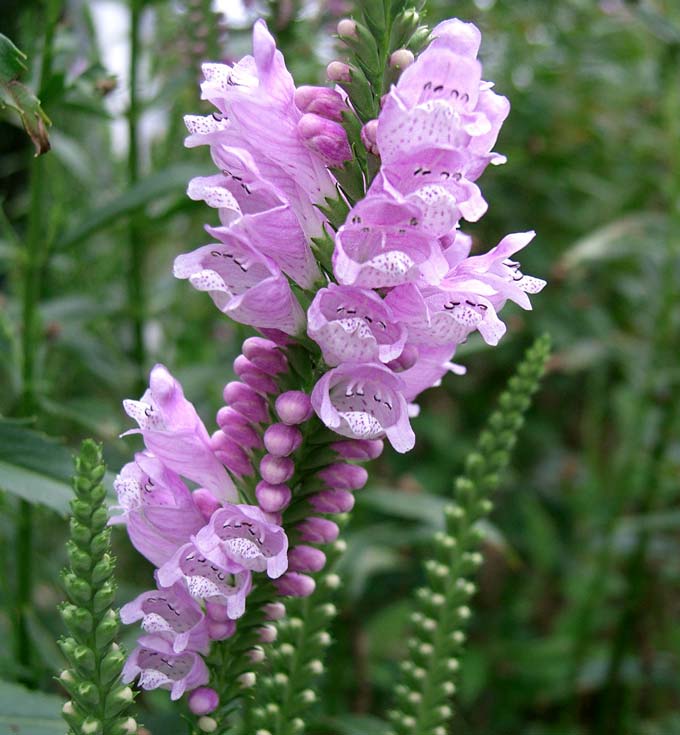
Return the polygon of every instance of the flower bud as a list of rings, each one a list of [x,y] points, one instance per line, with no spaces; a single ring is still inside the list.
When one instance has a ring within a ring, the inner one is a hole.
[[[390,57],[389,63],[391,67],[401,70],[406,68],[414,62],[415,58],[413,52],[406,48],[402,48],[393,52]]]
[[[239,676],[238,680],[242,688],[246,689],[251,688],[255,685],[256,681],[256,674],[253,672],[245,672]]]
[[[275,403],[276,412],[282,422],[288,425],[295,425],[303,423],[309,419],[313,415],[313,410],[310,398],[307,394],[302,391],[288,391],[278,396]]]
[[[338,462],[330,465],[317,473],[318,477],[323,480],[326,486],[331,489],[346,490],[357,490],[362,488],[366,484],[368,477],[368,473],[366,469],[360,466],[342,462]]]
[[[348,18],[344,18],[339,21],[337,25],[337,34],[342,37],[357,38],[357,26],[355,21]]]
[[[298,449],[302,442],[302,434],[296,427],[280,423],[276,423],[268,427],[264,435],[264,445],[268,452],[275,456],[283,457],[287,456]]]
[[[263,607],[263,609],[268,619],[274,621],[279,620],[285,617],[286,611],[285,605],[280,602],[272,602],[274,603],[269,603]]]
[[[297,127],[298,133],[308,148],[321,156],[329,166],[339,166],[352,157],[351,150],[348,143],[346,131],[341,124],[313,113],[306,113],[299,119]]]
[[[337,91],[328,87],[302,86],[295,90],[295,104],[302,113],[313,113],[329,120],[340,122],[342,121],[342,112],[348,109],[347,105],[341,94]]]
[[[292,494],[290,488],[284,484],[271,484],[261,480],[256,486],[255,493],[260,508],[267,513],[277,513],[287,508],[291,500]]]
[[[345,490],[326,490],[309,497],[309,504],[319,513],[333,514],[349,512],[354,507],[355,499],[351,493]]]
[[[288,572],[281,577],[272,581],[280,595],[286,596],[301,597],[306,597],[312,594],[316,586],[314,579],[306,575],[293,572]]]
[[[419,356],[418,348],[413,345],[406,345],[403,350],[400,356],[394,360],[387,364],[389,368],[397,372],[407,370],[415,365]]]
[[[198,509],[208,521],[216,509],[221,508],[221,503],[214,497],[210,491],[204,488],[198,488],[197,490],[193,491],[192,496],[194,503]]]
[[[227,436],[220,429],[211,436],[211,442],[215,455],[226,467],[237,475],[245,476],[253,474],[253,468],[248,456],[239,444]]]
[[[258,392],[265,394],[271,394],[278,393],[279,389],[275,381],[263,371],[258,368],[243,355],[239,355],[234,361],[234,370],[241,380]]]
[[[263,422],[268,420],[268,411],[265,399],[252,388],[241,382],[233,381],[226,384],[223,392],[223,396],[225,403],[233,408],[251,421],[256,422]]]
[[[276,627],[272,625],[265,625],[258,629],[258,634],[259,640],[263,643],[273,643],[277,638],[278,632]]]
[[[218,622],[224,622],[229,620],[227,606],[221,603],[208,600],[206,603],[206,614],[209,619]]]
[[[339,534],[339,528],[336,523],[325,518],[311,517],[298,524],[297,529],[302,540],[312,543],[330,543],[336,540]]]
[[[262,444],[261,438],[248,419],[232,407],[224,406],[218,412],[216,416],[217,423],[222,431],[231,439],[235,441],[245,449],[257,448],[261,448]]]
[[[361,128],[361,140],[368,151],[376,156],[379,156],[379,150],[377,144],[377,138],[378,120],[374,119],[369,121]]]
[[[236,629],[236,623],[232,620],[227,620],[219,622],[208,618],[207,623],[208,634],[212,640],[224,640],[232,636]]]
[[[348,439],[331,444],[331,449],[335,451],[341,458],[352,460],[371,460],[379,457],[383,450],[384,445],[382,439],[372,440]]]
[[[275,342],[261,337],[249,337],[243,342],[242,349],[242,353],[250,362],[261,370],[270,375],[275,376],[280,373],[285,372],[288,368],[286,357],[278,348]]]
[[[327,78],[331,81],[340,82],[342,81],[347,82],[351,81],[350,68],[346,63],[337,60],[329,63],[326,69]]]
[[[217,730],[218,726],[217,721],[213,718],[206,716],[201,716],[198,721],[198,726],[201,731],[207,733],[213,733]]]
[[[259,468],[261,476],[264,481],[273,485],[281,484],[286,482],[293,476],[295,468],[294,461],[287,457],[278,457],[267,453],[261,460]]]
[[[290,571],[305,572],[318,572],[325,566],[326,560],[326,556],[323,551],[313,547],[305,545],[300,545],[289,550],[288,557],[288,568]]]
[[[195,715],[205,715],[214,711],[219,706],[219,697],[217,693],[214,689],[207,687],[199,687],[190,693],[188,699],[188,705],[191,712]]]

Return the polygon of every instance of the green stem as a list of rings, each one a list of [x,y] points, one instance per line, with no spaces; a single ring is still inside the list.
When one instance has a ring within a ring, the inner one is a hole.
[[[145,258],[141,229],[137,213],[131,213],[128,224],[128,243],[127,306],[132,329],[132,341],[131,356],[135,367],[136,377],[136,387],[139,393],[143,392],[146,382],[145,372],[146,356],[144,337],[146,306],[146,293],[143,280]],[[140,50],[140,30],[141,8],[140,0],[130,0],[130,46],[129,69],[129,105],[127,114],[128,132],[128,157],[127,164],[128,182],[131,187],[139,180],[139,154],[138,129],[140,110],[138,95],[138,65]]]
[[[39,307],[43,276],[49,250],[48,230],[42,218],[44,199],[46,172],[45,158],[41,156],[33,159],[30,166],[30,207],[23,266],[21,361],[22,388],[19,403],[19,416],[33,417],[38,409],[38,395],[36,375],[36,353],[40,340]],[[32,551],[33,510],[30,504],[22,500],[19,505],[16,544],[16,610],[14,639],[16,660],[26,669],[30,668],[32,656],[30,639],[27,626],[26,613],[30,608],[33,582]],[[51,74],[54,35],[60,4],[54,0],[48,0],[46,4],[46,21],[39,85],[39,94],[43,90]]]
[[[625,569],[626,588],[625,601],[612,639],[598,732],[615,734],[627,729],[625,720],[631,693],[620,682],[621,668],[639,626],[650,582],[646,561],[650,538],[648,530],[643,530],[626,562]],[[673,328],[673,316],[675,297],[676,264],[680,248],[676,230],[680,223],[680,178],[677,167],[680,161],[677,145],[670,145],[673,154],[666,185],[669,220],[665,260],[662,273],[661,296],[656,314],[649,353],[650,357],[645,389],[640,396],[641,404],[647,412],[657,397],[659,385],[659,374],[655,366],[670,364],[677,351],[677,340]],[[636,454],[641,469],[631,474],[626,499],[642,497],[640,515],[653,511],[661,491],[664,458],[672,441],[677,411],[676,402],[665,395],[659,403],[660,424],[653,447],[642,447],[643,455]],[[667,45],[663,58],[660,77],[666,81],[666,124],[669,141],[676,141],[680,131],[678,112],[680,108],[680,93],[678,89],[680,62],[680,43]],[[663,386],[664,392],[673,395],[673,383]]]

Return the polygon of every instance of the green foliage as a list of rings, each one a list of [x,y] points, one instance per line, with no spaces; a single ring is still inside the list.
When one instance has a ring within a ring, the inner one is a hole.
[[[25,130],[34,143],[37,155],[45,153],[50,149],[50,145],[46,128],[51,122],[41,106],[40,101],[31,90],[19,81],[19,77],[25,72],[27,68],[25,63],[27,56],[15,46],[11,40],[4,35],[0,33],[0,111],[10,109],[18,115]]]
[[[545,336],[535,342],[509,382],[507,390],[500,396],[498,409],[492,413],[474,451],[465,460],[465,473],[454,482],[454,502],[445,508],[445,529],[434,536],[436,556],[425,563],[428,584],[417,591],[417,611],[411,616],[416,630],[408,643],[410,657],[402,663],[403,683],[397,686],[397,708],[390,713],[395,731],[400,735],[444,735],[453,711],[448,703],[455,691],[455,682],[460,666],[460,656],[466,636],[464,631],[471,614],[468,604],[477,587],[468,579],[481,563],[482,558],[477,549],[482,539],[478,524],[491,511],[492,505],[488,497],[498,486],[507,467],[533,393],[537,390],[550,350],[550,340]]]
[[[95,442],[88,440],[83,443],[76,461],[76,473],[73,484],[75,497],[71,502],[71,533],[67,546],[70,568],[64,571],[62,581],[69,600],[60,607],[61,617],[70,635],[58,642],[70,666],[59,675],[59,681],[72,699],[63,706],[62,713],[73,735],[133,735],[137,729],[135,721],[126,714],[134,698],[133,690],[119,682],[125,655],[116,642],[119,630],[118,613],[113,609],[116,587],[114,577],[115,561],[111,555],[110,530],[107,526],[108,514],[105,502],[106,494],[102,481],[106,472],[101,449]]]
[[[63,735],[64,725],[60,713],[62,701],[59,697],[29,690],[16,684],[0,681],[0,732],[16,735]]]

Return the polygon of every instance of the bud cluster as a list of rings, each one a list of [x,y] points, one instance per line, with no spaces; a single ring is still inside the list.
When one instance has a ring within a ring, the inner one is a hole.
[[[468,604],[477,589],[469,579],[482,563],[482,555],[476,550],[480,543],[479,521],[490,513],[492,505],[487,496],[499,485],[499,478],[506,467],[533,394],[537,389],[549,352],[549,340],[544,337],[537,340],[529,350],[499,400],[499,407],[491,416],[480,437],[477,449],[467,456],[464,475],[454,483],[454,502],[445,510],[445,530],[435,535],[435,556],[425,563],[427,585],[416,592],[416,612],[412,614],[413,634],[408,643],[409,657],[402,665],[402,681],[396,691],[397,706],[390,714],[394,731],[399,735],[442,735],[447,732],[446,725],[453,713],[448,703],[456,690],[455,680],[459,669],[459,659],[466,637],[464,630],[471,615]]]
[[[137,723],[125,713],[134,698],[132,690],[119,681],[125,658],[124,653],[115,642],[119,627],[118,614],[112,609],[116,588],[113,576],[115,562],[110,552],[110,531],[107,527],[108,514],[105,505],[106,493],[102,482],[105,470],[100,447],[92,441],[85,441],[76,460],[76,473],[74,481],[75,498],[71,502],[70,538],[67,545],[70,568],[64,571],[62,578],[68,599],[59,609],[70,636],[60,639],[59,644],[69,666],[59,675],[59,681],[71,698],[63,707],[62,714],[69,726],[71,735],[134,735],[137,731]]]

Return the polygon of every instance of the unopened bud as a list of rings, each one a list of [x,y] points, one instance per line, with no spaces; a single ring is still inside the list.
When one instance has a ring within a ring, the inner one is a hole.
[[[340,20],[337,25],[337,34],[342,37],[346,37],[357,38],[357,26],[355,21],[351,19],[346,18]]]
[[[339,61],[332,61],[327,65],[326,72],[327,77],[330,81],[341,82],[349,82],[351,78],[349,65]]]

